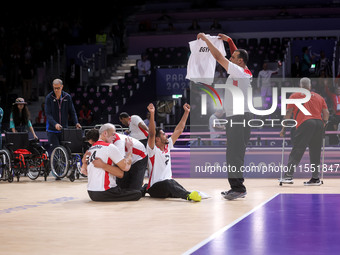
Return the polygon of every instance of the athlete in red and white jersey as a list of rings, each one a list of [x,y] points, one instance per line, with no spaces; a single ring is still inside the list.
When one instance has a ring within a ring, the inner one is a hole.
[[[107,123],[102,126],[99,131],[99,140],[93,144],[86,154],[89,157],[86,169],[88,177],[88,185],[87,187],[90,198],[94,201],[119,201],[138,200],[142,195],[140,190],[124,190],[117,186],[116,181],[116,177],[123,177],[124,171],[130,171],[132,155],[132,141],[129,139],[126,140],[127,153],[125,157],[119,152],[119,150],[112,142],[114,135],[115,129],[114,125]]]
[[[163,131],[159,129],[156,129],[156,137],[162,138],[165,145],[163,150],[162,150],[156,146],[152,150],[147,144],[147,151],[150,159],[149,162],[149,168],[151,172],[149,179],[148,188],[149,188],[155,183],[165,180],[172,179],[171,158],[170,154],[170,150],[173,149],[173,142],[171,137],[168,139]]]
[[[244,68],[238,65],[231,62],[229,62],[227,72],[229,75],[227,79],[226,86],[234,86],[238,87],[242,91],[244,98],[243,102],[244,112],[250,112],[249,108],[248,107],[248,89],[251,88],[251,83],[252,75],[250,71],[247,67]],[[223,106],[226,112],[226,116],[228,117],[234,115],[234,111],[233,106],[234,100],[237,100],[226,88],[224,97]],[[235,55],[237,55],[237,52],[235,52]],[[233,58],[233,54],[232,57],[230,58]]]
[[[227,146],[227,158],[228,170],[234,169],[228,172],[228,179],[231,189],[226,192],[222,192],[222,194],[227,200],[232,200],[245,197],[246,193],[246,188],[243,183],[244,181],[242,168],[244,165],[244,161],[246,146],[250,137],[250,128],[247,124],[251,117],[247,102],[248,102],[248,88],[251,87],[251,81],[252,75],[247,67],[248,55],[247,51],[243,49],[237,49],[231,38],[223,34],[218,34],[220,39],[227,42],[230,46],[231,56],[229,60],[219,51],[204,33],[199,33],[197,36],[198,39],[202,39],[207,45],[212,55],[221,66],[226,70],[229,75],[227,80],[223,104],[226,114],[228,122],[226,126]],[[243,91],[243,105],[238,105],[242,100],[238,100],[236,96],[232,97],[230,90],[235,90],[234,85]],[[240,106],[245,108],[243,114],[234,114]],[[239,123],[234,125],[231,123]],[[241,124],[240,123],[246,123],[245,125]]]
[[[100,140],[95,142],[92,146],[88,151],[92,153],[89,159],[89,164],[87,167],[88,179],[88,183],[87,187],[89,191],[104,191],[108,189],[113,188],[117,186],[116,181],[116,176],[100,168],[98,168],[91,164],[92,158],[100,158],[104,162],[110,165],[115,164],[124,159],[123,155],[119,151],[117,147],[109,143]]]
[[[146,149],[144,145],[138,140],[132,137],[130,137],[132,141],[133,145],[132,150],[132,164],[136,163],[136,162],[145,158],[146,157],[147,157],[146,153]],[[119,150],[125,154],[126,150],[126,138],[128,138],[128,136],[123,134],[117,133],[115,133],[113,140],[113,144],[118,147]]]
[[[120,120],[124,125],[129,127],[129,135],[134,138],[135,138],[140,141],[146,146],[148,136],[148,132],[149,130],[142,119],[137,115],[128,116],[130,115],[126,112],[122,112],[119,117]]]
[[[190,105],[184,103],[184,113],[180,121],[176,127],[172,135],[169,139],[162,129],[155,127],[154,120],[155,109],[153,104],[149,104],[148,109],[150,113],[149,136],[147,147],[147,151],[149,159],[149,165],[150,173],[149,182],[147,187],[147,191],[151,197],[162,198],[181,198],[196,201],[201,201],[201,197],[197,191],[189,192],[173,179],[172,180],[171,162],[170,151],[173,147],[174,144],[183,131],[190,111]]]
[[[145,146],[139,141],[133,137],[129,137],[132,141],[132,159],[130,171],[124,172],[124,177],[117,179],[117,183],[121,188],[136,189],[140,190],[142,187],[147,166],[148,159]],[[120,152],[124,155],[127,151],[126,144],[126,140],[128,136],[121,134],[115,133],[113,140],[113,144],[116,145]]]

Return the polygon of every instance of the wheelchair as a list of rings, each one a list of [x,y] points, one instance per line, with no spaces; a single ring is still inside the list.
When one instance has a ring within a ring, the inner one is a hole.
[[[21,175],[28,176],[31,180],[35,180],[41,175],[43,175],[45,180],[46,181],[50,171],[49,164],[48,154],[44,147],[40,145],[39,139],[29,139],[28,132],[19,132],[13,133],[7,132],[9,133],[5,133],[5,139],[3,148],[0,152],[0,167],[1,175],[0,180],[12,182],[15,175],[18,182]]]
[[[67,177],[72,183],[75,179],[79,179],[80,176],[87,177],[81,173],[82,158],[88,147],[89,147],[85,141],[85,138],[81,129],[63,129],[61,136],[61,141],[59,146],[55,147],[51,153],[50,161],[50,165],[52,172],[56,177],[61,179]]]

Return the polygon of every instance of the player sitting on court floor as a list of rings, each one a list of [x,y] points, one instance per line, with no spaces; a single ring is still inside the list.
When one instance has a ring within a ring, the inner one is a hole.
[[[154,105],[150,103],[148,107],[150,114],[149,134],[147,146],[147,152],[149,160],[148,160],[150,172],[149,182],[147,186],[147,192],[151,197],[160,198],[180,198],[197,202],[201,201],[201,197],[197,191],[190,192],[188,191],[172,178],[170,151],[174,146],[174,144],[183,131],[190,111],[190,104],[184,104],[184,113],[181,120],[176,127],[171,137],[167,139],[167,136],[162,129],[155,127],[154,120],[155,109]]]

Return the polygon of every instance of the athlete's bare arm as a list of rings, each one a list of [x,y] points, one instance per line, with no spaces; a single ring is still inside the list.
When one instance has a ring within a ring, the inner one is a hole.
[[[155,108],[153,104],[151,103],[150,103],[147,108],[150,113],[149,128],[148,145],[151,149],[153,149],[155,145],[156,125],[155,127],[154,117],[155,113]]]
[[[132,161],[132,153],[133,143],[131,138],[129,137],[127,137],[125,141],[125,147],[126,151],[125,158],[118,162],[117,165],[122,171],[129,171],[131,167]]]
[[[325,126],[328,121],[329,117],[329,112],[327,108],[323,108],[322,111],[322,117],[324,124]]]
[[[171,137],[173,143],[173,145],[182,133],[185,127],[186,123],[187,120],[190,112],[190,105],[186,103],[183,105],[184,111],[184,113],[180,121],[176,127]]]
[[[96,158],[92,161],[93,165],[97,168],[100,168],[106,171],[119,178],[121,178],[124,176],[124,172],[119,168],[117,166],[113,166],[105,163],[100,158]],[[81,173],[87,176],[88,174],[87,169],[88,157],[91,156],[91,152],[87,151],[84,155],[82,159],[82,162]]]
[[[106,171],[119,178],[122,178],[124,175],[124,173],[119,167],[110,165],[103,162],[102,159],[98,158],[96,158],[92,161],[93,165],[97,168],[100,168]]]

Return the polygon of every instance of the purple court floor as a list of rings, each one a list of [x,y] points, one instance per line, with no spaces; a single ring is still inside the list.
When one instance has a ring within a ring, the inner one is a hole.
[[[279,194],[261,206],[258,207],[245,217],[238,221],[227,226],[220,232],[188,251],[187,254],[200,254],[204,255],[211,254],[215,255],[224,254],[248,255],[287,254],[291,255],[300,254],[316,255],[325,254],[340,254],[340,194]]]

